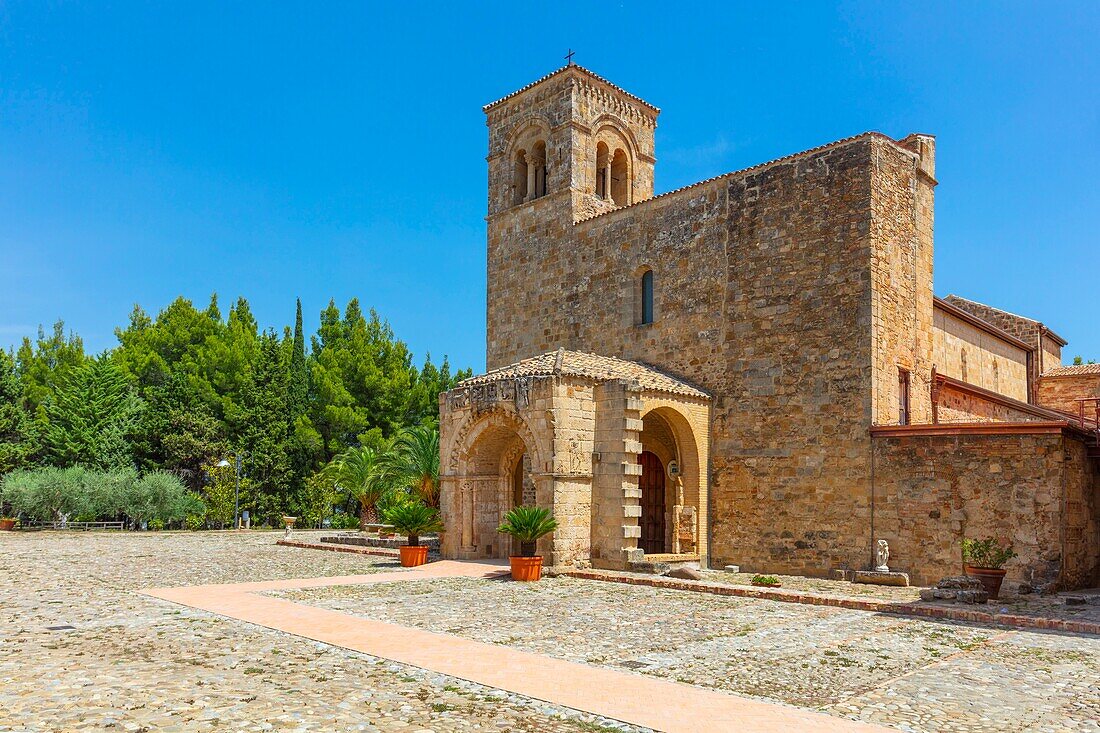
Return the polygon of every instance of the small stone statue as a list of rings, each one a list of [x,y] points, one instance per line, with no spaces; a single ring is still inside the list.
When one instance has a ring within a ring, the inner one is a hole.
[[[890,553],[888,544],[886,540],[880,539],[877,541],[876,560],[876,565],[875,570],[881,572],[889,572],[888,561]]]

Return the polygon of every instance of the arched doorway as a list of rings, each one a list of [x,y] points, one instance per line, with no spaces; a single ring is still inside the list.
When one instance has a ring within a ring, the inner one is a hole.
[[[665,539],[666,535],[666,503],[665,468],[659,457],[654,452],[644,451],[639,455],[642,471],[640,479],[641,497],[641,511],[639,547],[648,555],[666,553]]]

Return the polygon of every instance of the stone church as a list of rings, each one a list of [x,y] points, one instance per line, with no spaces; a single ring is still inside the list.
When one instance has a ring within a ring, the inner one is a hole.
[[[1100,453],[1097,449],[1100,366],[1062,367],[1063,340],[1041,322],[958,297],[936,298],[933,292],[935,137],[918,133],[897,139],[872,131],[654,196],[656,107],[580,66],[570,64],[485,107],[488,131],[487,370],[440,398],[443,554],[453,558],[505,558],[514,548],[495,528],[512,505],[535,504],[552,509],[560,527],[539,545],[549,564],[631,569],[657,561],[740,566],[748,571],[820,575],[872,566],[877,540],[889,541],[892,567],[925,584],[961,570],[960,539],[991,536],[1012,544],[1019,556],[1009,564],[1010,579],[1070,588],[1100,583]]]

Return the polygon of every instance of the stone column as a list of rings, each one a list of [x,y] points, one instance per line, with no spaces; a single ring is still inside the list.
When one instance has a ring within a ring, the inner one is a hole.
[[[527,179],[528,183],[527,187],[528,191],[525,201],[529,201],[534,200],[537,196],[536,188],[537,180],[536,172],[542,161],[530,154],[525,155],[525,161],[527,164]]]
[[[606,160],[604,170],[604,194],[603,198],[608,201],[612,201],[612,164],[613,154],[609,151]]]

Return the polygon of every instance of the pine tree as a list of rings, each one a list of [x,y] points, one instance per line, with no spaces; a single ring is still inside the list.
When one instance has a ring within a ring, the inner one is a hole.
[[[252,381],[242,401],[242,423],[237,449],[247,455],[247,471],[251,484],[255,489],[242,505],[250,508],[258,518],[271,517],[286,508],[289,499],[290,463],[287,451],[289,428],[286,418],[288,407],[288,365],[278,339],[274,332],[269,331],[261,334],[259,352],[252,373]]]
[[[23,387],[15,368],[15,362],[7,352],[0,350],[0,476],[22,466],[32,452],[32,423],[23,405]]]
[[[45,452],[51,464],[63,467],[75,465],[99,469],[123,468],[132,465],[132,450],[129,439],[137,424],[143,404],[135,394],[125,374],[104,355],[74,370],[60,383],[44,405],[47,422],[44,438]]]

